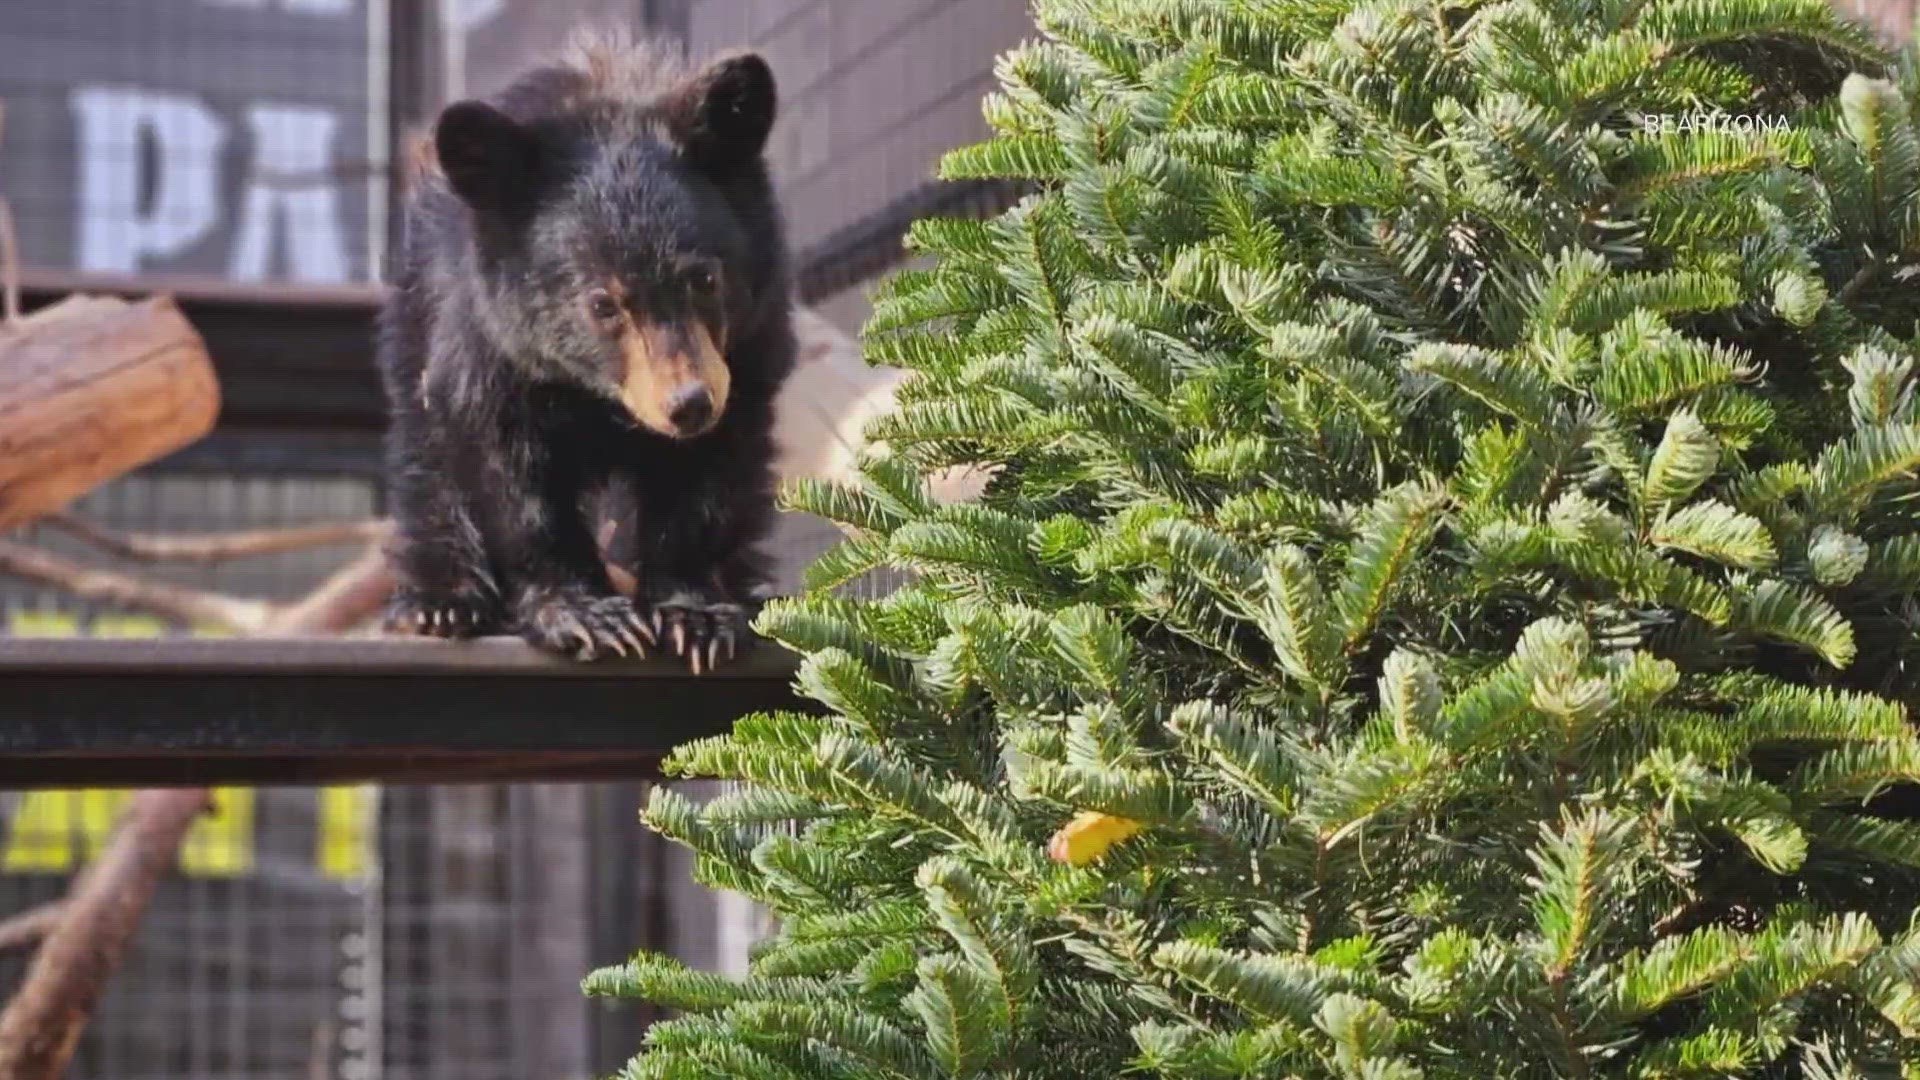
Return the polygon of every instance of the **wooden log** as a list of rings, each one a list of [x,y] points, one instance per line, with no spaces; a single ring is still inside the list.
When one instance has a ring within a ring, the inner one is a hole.
[[[167,296],[133,302],[101,297],[73,297],[14,322],[0,324],[0,533],[62,508],[95,487],[194,442],[212,430],[220,405],[218,383],[202,339]]]

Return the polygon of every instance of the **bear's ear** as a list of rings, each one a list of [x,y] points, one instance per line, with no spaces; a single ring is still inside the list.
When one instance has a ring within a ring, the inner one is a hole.
[[[501,211],[525,205],[529,201],[536,168],[536,148],[531,133],[499,110],[479,101],[461,101],[446,107],[436,123],[434,142],[439,165],[456,194],[471,207],[485,211]]]
[[[718,58],[676,88],[668,97],[666,113],[673,136],[691,159],[703,167],[726,172],[760,158],[775,118],[777,104],[774,75],[765,60],[755,53],[741,53]]]

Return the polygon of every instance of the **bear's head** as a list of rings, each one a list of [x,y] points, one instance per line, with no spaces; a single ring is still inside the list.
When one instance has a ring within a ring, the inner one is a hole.
[[[552,378],[570,380],[622,405],[638,425],[674,439],[694,438],[713,429],[726,411],[737,374],[730,366],[729,349],[771,301],[783,304],[778,227],[762,156],[776,109],[774,76],[761,56],[740,53],[716,60],[643,103],[577,86],[567,104],[518,118],[486,102],[466,101],[448,106],[435,125],[434,149],[447,184],[472,213],[474,252],[484,285],[479,303],[483,322],[508,355]]]

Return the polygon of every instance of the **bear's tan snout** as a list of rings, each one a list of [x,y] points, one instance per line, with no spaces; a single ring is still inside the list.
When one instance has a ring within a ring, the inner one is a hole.
[[[724,413],[730,387],[730,371],[709,330],[697,321],[684,325],[643,323],[630,320],[622,332],[621,351],[624,368],[620,398],[636,419],[652,430],[674,438],[693,438],[712,430]]]

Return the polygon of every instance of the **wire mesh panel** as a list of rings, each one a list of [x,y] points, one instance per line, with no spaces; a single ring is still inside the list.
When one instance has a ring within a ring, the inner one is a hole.
[[[404,792],[383,814],[380,793],[367,787],[217,790],[214,813],[196,824],[86,1034],[73,1063],[75,1077],[261,1078],[294,1076],[364,1080],[383,1075],[428,1075],[416,1062],[472,1078],[524,1076],[543,1049],[514,1024],[525,995],[576,997],[582,956],[562,980],[542,980],[503,961],[529,924],[521,898],[532,875],[511,873],[516,841],[523,849],[539,833],[478,808],[508,808],[524,797],[503,789]],[[364,518],[375,509],[372,484],[356,479],[158,475],[127,478],[93,493],[76,509],[108,529],[160,533],[242,530]],[[0,796],[0,917],[18,916],[64,895],[74,873],[104,845],[127,793],[37,791]],[[104,558],[77,542],[42,528],[25,539],[72,560],[197,589],[282,601],[302,595],[358,551],[336,548],[268,556],[219,566],[139,565]],[[186,630],[74,600],[64,591],[0,581],[0,627],[17,634],[151,634]],[[0,993],[16,986],[26,964],[25,953],[0,958]],[[462,957],[463,967],[412,966],[410,957]],[[585,844],[576,833],[539,837],[548,847]],[[389,953],[403,961],[395,972],[383,970]],[[416,859],[423,843],[435,856]]]
[[[742,936],[684,876],[668,883],[654,870],[660,853],[632,819],[634,791],[622,785],[429,786],[424,788],[218,789],[213,813],[195,825],[83,1037],[71,1074],[75,1077],[260,1080],[271,1077],[514,1080],[527,1076],[581,1077],[610,1070],[638,1044],[634,1028],[595,1058],[593,1025],[577,982],[591,966],[620,960],[645,937],[643,913],[688,933],[690,962],[730,966],[709,951]],[[61,898],[78,870],[105,845],[127,793],[38,791],[0,795],[0,918],[17,918]],[[598,868],[588,862],[595,845],[586,808],[617,788],[618,826],[640,858]],[[612,911],[589,885],[597,872],[655,886],[624,891],[634,907]],[[29,953],[0,957],[0,993],[18,986]]]
[[[75,1077],[325,1077],[366,1080],[377,1074],[381,919],[376,790],[349,786],[314,789],[216,789],[213,809],[189,832],[174,873],[162,883],[122,969],[116,974],[75,1055]],[[129,477],[90,494],[76,509],[108,529],[163,533],[235,530],[364,517],[373,510],[374,491],[365,480],[162,476]],[[0,795],[0,915],[18,916],[64,895],[75,873],[104,846],[129,795],[116,791],[37,791]],[[269,556],[221,566],[116,563],[44,528],[23,538],[82,565],[136,572],[150,580],[236,595],[285,600],[299,595],[356,553],[338,548]],[[64,591],[0,580],[0,628],[15,634],[133,636],[185,632],[185,628],[74,600]],[[27,953],[0,958],[0,989],[18,984]]]
[[[182,1080],[285,1078],[514,1080],[605,1075],[637,1048],[643,1012],[592,1010],[577,989],[584,973],[643,946],[667,949],[702,967],[734,969],[761,928],[752,908],[717,898],[692,882],[689,860],[644,830],[635,817],[645,795],[638,784],[221,789],[214,814],[197,824],[84,1037],[71,1074],[76,1078]],[[132,476],[97,490],[75,510],[113,531],[171,533],[259,529],[362,519],[376,508],[372,481],[350,478],[160,474]],[[73,874],[106,843],[125,792],[0,792],[0,921],[64,896]],[[197,589],[281,600],[297,598],[358,553],[352,546],[270,556],[215,566],[141,565],[108,557],[43,527],[18,537],[80,563],[134,573]],[[188,630],[72,598],[66,592],[0,579],[0,633],[145,635]],[[0,997],[17,987],[27,954],[0,955]]]
[[[0,152],[0,186],[18,218],[22,259],[30,268],[125,273],[171,272],[249,281],[348,282],[375,278],[383,245],[387,188],[386,0],[8,0],[0,47],[0,96],[8,118]]]
[[[183,847],[178,868],[157,893],[126,963],[113,979],[77,1051],[72,1072],[74,1077],[334,1077],[363,1080],[371,1075],[367,1058],[377,1018],[378,957],[369,951],[380,925],[372,828],[376,793],[364,787],[317,790],[226,789],[216,792],[215,811],[197,823]],[[39,791],[6,797],[6,832],[0,846],[0,909],[16,915],[63,896],[73,873],[103,845],[127,796],[122,792]],[[25,953],[0,959],[0,987],[16,984],[27,962]]]
[[[585,908],[563,914],[554,906],[556,880],[542,881],[531,873],[523,843],[539,836],[553,862],[580,867],[580,833],[541,827],[529,787],[471,786],[389,789],[384,846],[387,875],[383,891],[384,1031],[381,1062],[384,1076],[412,1080],[527,1076],[560,1063],[541,1060],[546,1034],[530,1022],[549,997],[576,996],[580,969],[543,979],[535,943],[544,931],[543,914],[579,933]],[[584,900],[584,890],[560,890],[560,902]],[[573,1037],[575,1052],[584,1052],[584,1030]]]

